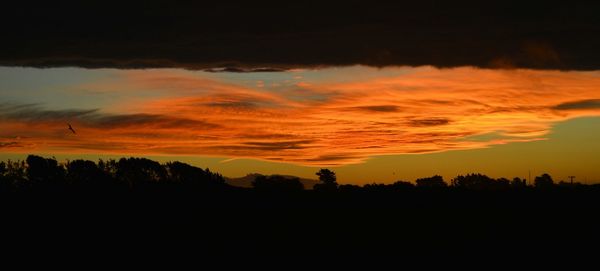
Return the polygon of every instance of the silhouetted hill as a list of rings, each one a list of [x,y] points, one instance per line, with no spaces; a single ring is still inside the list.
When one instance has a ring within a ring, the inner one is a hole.
[[[272,175],[266,175],[255,173],[250,173],[245,176],[236,178],[224,177],[226,183],[233,186],[247,188],[252,188],[252,183],[257,177],[262,176],[270,177],[273,176],[280,176],[286,179],[298,178],[300,182],[304,185],[305,189],[313,189],[313,186],[320,181],[313,179],[302,178],[294,176],[288,175],[278,175],[280,174]]]

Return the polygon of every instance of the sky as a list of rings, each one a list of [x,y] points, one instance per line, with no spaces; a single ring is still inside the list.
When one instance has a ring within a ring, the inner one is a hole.
[[[188,70],[179,68],[123,69],[46,68],[0,67],[0,159],[22,159],[28,154],[55,156],[60,160],[81,158],[90,159],[141,156],[163,161],[178,160],[220,172],[226,176],[237,177],[250,173],[286,174],[312,178],[319,168],[328,167],[337,172],[340,183],[390,182],[440,174],[448,180],[456,175],[478,172],[495,177],[528,177],[529,172],[534,176],[547,172],[560,181],[574,174],[582,182],[600,182],[600,142],[600,71],[568,71],[545,69],[511,68],[495,69],[467,66],[440,68],[433,66],[400,66],[378,67],[354,65],[277,69],[255,66],[253,71],[224,69]],[[73,125],[76,135],[67,129],[67,123]]]

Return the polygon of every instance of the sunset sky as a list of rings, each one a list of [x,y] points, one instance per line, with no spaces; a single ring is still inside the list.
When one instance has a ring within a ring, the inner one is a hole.
[[[495,177],[527,177],[547,173],[562,181],[572,174],[580,182],[600,182],[600,53],[600,2],[586,1],[401,1],[308,1],[292,4],[280,1],[195,1],[177,2],[162,0],[128,1],[93,0],[87,1],[56,0],[32,5],[26,1],[13,1],[2,6],[7,12],[0,17],[3,41],[0,45],[0,160],[25,158],[27,154],[54,156],[61,160],[83,158],[91,159],[142,156],[162,161],[179,160],[236,177],[255,172],[287,174],[316,179],[315,172],[324,166],[335,170],[341,183],[393,182],[440,174],[448,180],[456,175],[478,172]],[[67,129],[69,122],[78,134]]]
[[[600,71],[572,71],[517,69],[490,69],[467,66],[450,68],[395,66],[380,68],[355,65],[342,67],[298,68],[244,72],[223,70],[145,69],[20,68],[16,67],[0,67],[0,159],[23,159],[28,154],[54,156],[61,160],[82,158],[91,159],[130,156],[143,156],[162,161],[179,160],[220,172],[226,176],[237,177],[253,172],[286,174],[314,178],[314,172],[321,167],[334,168],[341,183],[392,182],[439,174],[448,179],[459,174],[479,172],[495,177],[526,177],[548,172],[558,180],[566,180],[568,175],[575,175],[579,181],[590,183],[600,181],[600,83]],[[78,134],[71,134],[66,123],[71,123]]]

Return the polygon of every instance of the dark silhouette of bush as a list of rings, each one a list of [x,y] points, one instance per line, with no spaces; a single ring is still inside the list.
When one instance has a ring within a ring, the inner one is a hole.
[[[549,174],[545,173],[540,176],[535,177],[534,184],[535,187],[539,189],[546,189],[551,188],[555,185],[554,184],[552,177]]]
[[[420,178],[416,180],[416,183],[417,187],[424,188],[444,188],[448,186],[444,181],[442,176],[437,175],[433,175],[435,176],[424,178]]]
[[[270,176],[258,175],[252,183],[253,188],[258,191],[265,192],[276,192],[283,193],[298,192],[304,190],[304,185],[300,182],[299,178],[287,178],[282,176],[276,175],[272,175]]]
[[[324,191],[328,192],[335,191],[337,190],[338,186],[337,180],[335,172],[332,171],[328,169],[321,169],[315,174],[320,177],[319,178],[320,183],[314,185],[313,189],[316,191]]]

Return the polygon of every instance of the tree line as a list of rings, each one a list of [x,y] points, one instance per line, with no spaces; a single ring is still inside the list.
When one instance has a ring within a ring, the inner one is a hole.
[[[105,160],[100,159],[97,163],[89,160],[76,160],[59,163],[55,158],[46,158],[29,154],[25,161],[0,161],[0,190],[5,191],[46,190],[75,189],[84,190],[89,189],[98,191],[105,190],[123,191],[132,190],[144,190],[162,187],[180,187],[184,188],[206,190],[225,189],[227,186],[222,175],[212,172],[208,169],[203,169],[179,162],[168,162],[163,164],[144,158],[122,158],[118,160],[111,159]]]
[[[142,190],[163,187],[176,187],[192,190],[201,190],[208,191],[234,189],[233,186],[228,185],[221,174],[180,162],[168,162],[163,164],[146,158],[125,158],[94,161],[84,160],[76,160],[59,163],[55,158],[46,158],[30,154],[25,161],[12,161],[0,162],[0,190],[5,191],[69,189],[114,190]],[[457,176],[448,183],[439,175],[417,179],[414,183],[406,181],[397,181],[391,184],[372,183],[361,186],[348,184],[338,184],[335,172],[328,169],[320,169],[316,174],[320,182],[311,188],[316,191],[332,192],[337,191],[395,191],[415,189],[433,189],[491,190],[495,191],[521,189],[550,189],[560,187],[585,187],[579,183],[555,182],[548,173],[535,177],[534,181],[528,184],[527,180],[516,177],[511,180],[504,178],[495,179],[478,173]],[[255,191],[275,192],[291,192],[309,189],[298,179],[275,175],[270,176],[259,176],[251,183]]]

